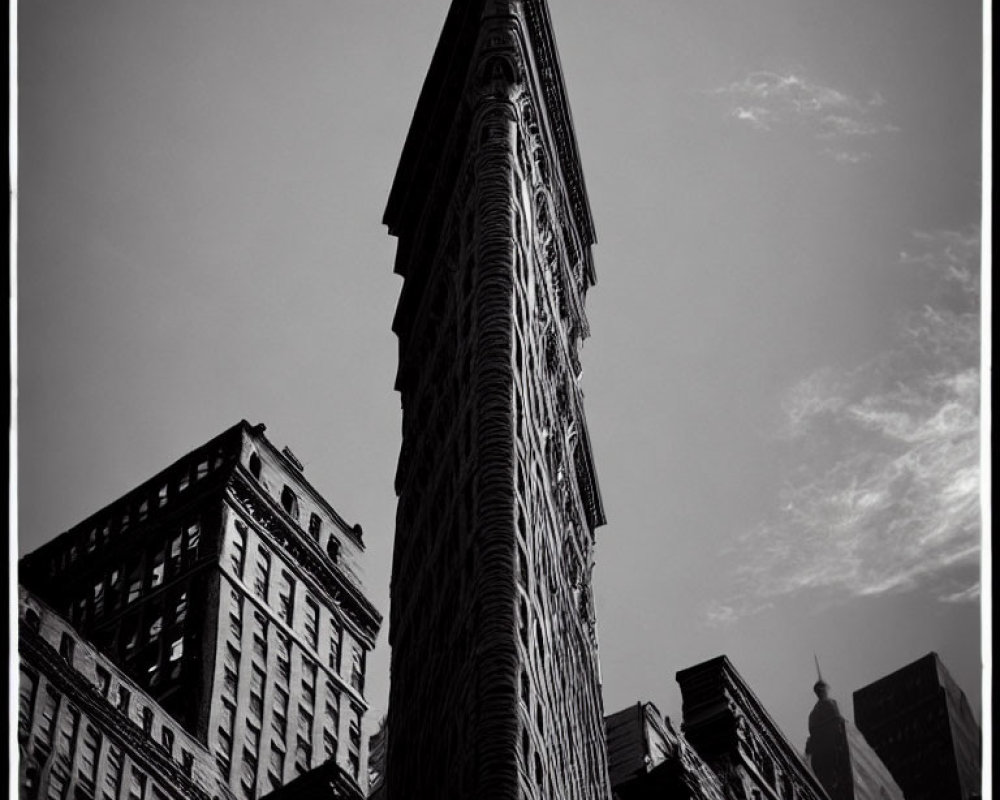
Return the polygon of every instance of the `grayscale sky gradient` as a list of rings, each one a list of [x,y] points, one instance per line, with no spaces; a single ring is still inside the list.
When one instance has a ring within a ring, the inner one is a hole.
[[[587,411],[609,524],[599,531],[595,583],[606,710],[649,698],[679,721],[675,671],[726,652],[797,747],[804,745],[816,655],[847,714],[853,690],[934,649],[979,707],[978,427],[981,9],[978,0],[550,0],[596,225],[598,284],[588,299],[593,335],[583,349]],[[404,136],[446,12],[447,0],[88,0],[20,2],[20,550],[28,552],[241,418],[266,423],[273,442],[293,447],[314,484],[369,540],[368,583],[375,604],[387,612],[400,414],[393,383],[397,346],[389,327],[401,282],[391,273],[395,243],[379,223]],[[387,706],[388,656],[384,630],[370,666],[370,697],[377,713]]]

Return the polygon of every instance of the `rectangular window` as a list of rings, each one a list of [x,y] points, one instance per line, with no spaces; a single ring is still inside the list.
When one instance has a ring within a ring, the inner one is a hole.
[[[86,787],[89,793],[93,793],[96,778],[98,755],[101,742],[100,734],[92,726],[87,725],[80,750],[78,777],[81,784]]]
[[[312,738],[313,716],[311,709],[304,706],[300,705],[298,711],[298,718],[297,737],[306,741],[311,742]]]
[[[319,541],[322,524],[321,518],[317,514],[313,513],[310,515],[309,526],[309,532],[313,539],[318,542]]]
[[[262,719],[263,715],[263,704],[265,673],[254,663],[251,673],[250,686],[249,709],[252,716],[259,724]]]
[[[174,607],[174,621],[179,624],[185,621],[188,608],[188,593],[186,589],[184,589],[177,595]]]
[[[279,788],[283,785],[284,762],[285,756],[284,752],[279,748],[276,742],[271,742],[268,766],[268,777],[272,790]]]
[[[262,549],[258,554],[256,566],[254,585],[254,591],[257,597],[261,599],[266,603],[268,598],[270,567],[271,562],[269,553]]]
[[[20,669],[19,695],[18,732],[19,741],[25,741],[30,734],[31,728],[31,721],[34,713],[35,693],[37,682],[36,677]]]
[[[120,686],[118,696],[118,705],[117,703],[118,710],[127,715],[129,709],[131,694],[127,688]]]
[[[318,635],[319,607],[308,593],[305,597],[305,611],[304,628],[309,645],[315,651],[318,647]]]
[[[353,646],[352,663],[350,685],[360,693],[363,693],[364,687],[365,659],[365,650],[356,644]]]
[[[186,530],[187,548],[187,558],[189,564],[197,558],[200,542],[201,528],[200,523],[197,521],[187,526]]]
[[[142,709],[141,717],[142,715],[142,723],[143,731],[146,736],[150,735],[152,730],[154,719],[154,714],[151,708],[146,707]]]
[[[161,742],[168,754],[172,757],[175,739],[173,731],[165,725],[161,729]]]
[[[69,781],[68,776],[59,768],[55,768],[50,772],[49,779],[49,783],[47,795],[48,800],[63,800]]]
[[[193,753],[182,749],[181,754],[182,770],[187,777],[191,777],[193,769]]]
[[[289,638],[285,635],[279,632],[276,637],[277,652],[276,653],[276,664],[279,677],[285,681],[289,681],[290,671],[290,645]]]
[[[293,607],[294,601],[295,581],[288,573],[283,571],[281,577],[279,588],[279,612],[282,619],[287,625],[291,626],[293,622]]]
[[[165,572],[165,562],[166,554],[163,545],[154,553],[152,560],[152,567],[150,573],[150,588],[156,588],[163,584]]]
[[[104,581],[102,580],[93,585],[93,600],[94,616],[101,616],[104,612],[104,602],[105,592]]]
[[[141,594],[142,586],[142,577],[141,562],[137,559],[133,559],[130,563],[128,569],[128,592],[126,600],[127,604],[131,604],[138,600]]]
[[[303,698],[310,707],[315,707],[316,685],[317,665],[313,662],[304,659],[302,667],[302,692]]]
[[[242,579],[243,573],[247,534],[247,528],[241,522],[236,522],[231,536],[230,545],[230,562],[233,573],[238,577]]]
[[[111,676],[109,672],[98,665],[96,668],[97,687],[102,696],[107,697],[110,688]]]
[[[335,732],[339,731],[340,702],[340,693],[332,683],[327,682],[326,689],[326,698],[324,706],[325,725]]]
[[[159,488],[157,497],[158,501],[158,506],[162,507],[167,504],[168,498],[168,485],[164,484]]]
[[[61,657],[72,664],[74,651],[75,647],[75,643],[71,635],[66,632],[61,635],[59,652]]]
[[[134,765],[131,769],[128,800],[145,800],[146,794],[147,776],[139,771]]]
[[[231,599],[229,609],[229,615],[230,631],[232,635],[236,640],[240,640],[242,636],[243,604],[243,597],[235,590],[231,590]]]
[[[324,729],[323,734],[324,760],[328,760],[332,759],[336,756],[337,743],[335,734],[328,729]]]
[[[170,572],[173,576],[180,571],[181,565],[183,533],[177,533],[170,538],[169,553],[169,560]]]
[[[342,629],[334,622],[330,638],[329,665],[332,670],[339,673],[340,669],[340,658],[342,643]]]
[[[267,662],[267,626],[268,620],[255,611],[254,615],[255,621],[255,629],[253,633],[253,658],[262,664]]]
[[[207,476],[209,469],[209,461],[206,459],[201,461],[197,465],[197,469],[195,479],[197,481],[202,479]]]
[[[58,752],[70,760],[74,751],[76,736],[80,718],[79,711],[72,707],[67,707],[62,715],[58,747]]]
[[[283,741],[287,733],[287,719],[289,695],[285,690],[280,687],[274,687],[272,705],[272,728],[277,735],[279,739]]]

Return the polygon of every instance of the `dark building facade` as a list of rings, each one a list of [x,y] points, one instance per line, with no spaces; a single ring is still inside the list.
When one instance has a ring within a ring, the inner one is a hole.
[[[651,702],[640,702],[605,718],[607,736],[609,772],[615,800],[726,800],[721,782],[682,736]]]
[[[364,549],[360,526],[349,526],[305,479],[302,465],[288,449],[279,452],[264,436],[264,428],[241,422],[19,562],[19,582],[67,622],[120,675],[150,699],[151,714],[168,715],[209,753],[233,797],[254,800],[329,762],[340,765],[361,792],[368,782],[363,732],[365,657],[373,646],[382,619],[365,596],[357,568]]]
[[[727,800],[827,800],[828,795],[816,777],[774,722],[744,680],[724,655],[676,673],[682,696],[683,730],[685,737],[722,783]]]
[[[904,800],[904,795],[891,773],[858,729],[842,715],[836,702],[829,694],[829,687],[821,676],[814,687],[818,700],[808,718],[809,738],[806,745],[806,754],[809,765],[826,790],[831,800]]]
[[[979,796],[981,777],[981,733],[967,699],[946,669],[937,654],[932,652],[912,663],[854,692],[854,713],[856,725],[892,773],[908,800],[967,800]]]
[[[595,530],[604,520],[583,410],[578,347],[588,331],[583,298],[595,279],[590,252],[594,233],[548,10],[545,0],[454,0],[417,104],[387,207],[385,222],[398,241],[395,270],[404,280],[393,326],[400,342],[397,381],[403,415],[389,636],[392,650],[386,777],[388,798],[537,798],[578,800],[609,797],[591,576]]]

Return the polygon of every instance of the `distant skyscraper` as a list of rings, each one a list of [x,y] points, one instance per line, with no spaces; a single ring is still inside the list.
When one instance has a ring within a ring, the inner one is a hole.
[[[843,717],[835,700],[829,697],[829,687],[820,675],[814,687],[818,700],[808,718],[809,738],[806,747],[808,763],[832,800],[904,800],[904,795],[888,769],[855,726]]]
[[[828,794],[774,722],[744,680],[724,655],[676,673],[682,694],[683,730],[685,737],[722,782],[728,800],[825,800]]]
[[[968,800],[979,795],[981,776],[981,732],[964,694],[952,678],[936,653],[931,653],[854,693],[854,716],[858,727],[892,773],[908,800]]]
[[[259,427],[242,422],[171,466],[130,493],[25,558],[20,563],[20,581],[96,647],[120,675],[156,703],[146,706],[158,720],[165,711],[213,756],[221,774],[235,796],[252,800],[333,759],[362,790],[367,783],[361,725],[367,704],[363,694],[366,657],[382,620],[365,596],[357,572],[364,547],[359,526],[350,527],[304,478],[302,466],[288,449],[276,451]]]
[[[583,412],[578,348],[588,331],[583,298],[595,279],[590,253],[594,233],[548,10],[545,0],[454,0],[420,96],[387,207],[385,222],[399,240],[395,268],[404,280],[393,328],[400,340],[397,383],[403,411],[390,632],[392,659],[386,774],[388,798],[537,798],[578,800],[609,797],[591,577],[595,529],[605,522]]]

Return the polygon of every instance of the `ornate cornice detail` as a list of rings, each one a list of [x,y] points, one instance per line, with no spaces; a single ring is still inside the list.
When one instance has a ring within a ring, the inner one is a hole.
[[[298,563],[309,571],[334,605],[341,609],[365,636],[369,647],[373,646],[381,621],[381,615],[354,584],[346,579],[302,532],[294,528],[273,508],[270,498],[265,497],[236,474],[226,487],[233,500],[280,546]]]

